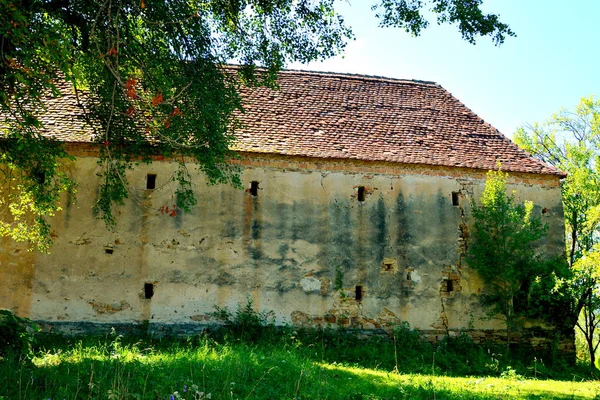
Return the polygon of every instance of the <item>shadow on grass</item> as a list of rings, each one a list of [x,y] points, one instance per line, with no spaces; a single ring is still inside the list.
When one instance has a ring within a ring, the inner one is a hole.
[[[202,398],[223,399],[498,399],[523,398],[593,398],[588,392],[594,383],[572,384],[563,382],[525,381],[490,378],[462,378],[421,374],[392,374],[391,368],[365,369],[327,361],[324,338],[320,343],[305,345],[290,338],[290,342],[277,344],[218,341],[206,338],[187,342],[148,342],[124,343],[119,340],[60,343],[39,354],[32,366],[7,358],[0,363],[0,398],[17,399],[189,399]],[[362,349],[370,352],[380,349]]]

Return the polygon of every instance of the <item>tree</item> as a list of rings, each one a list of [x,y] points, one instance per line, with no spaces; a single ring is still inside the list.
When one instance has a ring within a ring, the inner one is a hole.
[[[600,344],[600,315],[600,172],[598,164],[600,160],[600,102],[592,97],[582,98],[579,104],[573,112],[562,110],[554,115],[545,123],[520,128],[515,135],[515,141],[532,155],[564,171],[568,174],[562,185],[562,199],[565,216],[567,261],[569,265],[569,275],[557,277],[555,291],[557,295],[569,298],[571,307],[570,318],[571,327],[576,327],[583,335],[588,348],[589,359],[594,367],[595,353]]]
[[[581,303],[581,310],[575,324],[582,336],[587,348],[590,364],[592,368],[596,366],[596,354],[600,344],[600,246],[596,245],[590,252],[584,252],[583,256],[575,263],[572,280],[562,283],[569,285],[573,293],[578,296]]]
[[[43,123],[39,118],[46,97],[60,96],[58,82],[71,82],[100,152],[101,185],[94,211],[111,226],[115,223],[110,207],[128,197],[126,171],[135,160],[149,161],[154,153],[176,157],[181,163],[174,179],[180,183],[176,201],[178,209],[187,210],[195,204],[189,175],[183,160],[192,158],[212,182],[239,183],[237,172],[225,162],[236,155],[229,151],[236,127],[231,113],[242,108],[238,92],[239,85],[275,85],[276,72],[290,61],[308,62],[333,56],[341,51],[352,34],[336,11],[332,0],[0,0],[0,113],[5,117],[0,121],[2,190],[0,235],[32,242],[39,250],[47,250],[51,242],[46,218],[57,212],[60,193],[74,186],[59,164],[67,155],[60,143],[44,136]],[[381,0],[372,7],[381,17],[381,25],[400,27],[417,36],[428,24],[422,11],[429,8],[439,23],[457,24],[464,39],[474,44],[477,35],[489,35],[497,45],[514,32],[495,15],[482,13],[482,0]],[[221,66],[231,61],[242,64],[236,72]],[[257,65],[265,68],[256,74]]]
[[[506,181],[508,175],[499,170],[488,173],[484,191],[478,204],[472,201],[472,213],[474,221],[472,240],[469,246],[469,266],[474,269],[491,289],[484,298],[486,303],[492,306],[491,313],[502,315],[505,319],[507,328],[507,349],[510,344],[510,334],[515,326],[516,319],[515,306],[515,298],[527,283],[533,281],[542,271],[544,263],[540,262],[536,249],[535,242],[545,236],[547,228],[539,218],[532,215],[533,203],[528,201],[521,204],[515,200],[514,194],[507,194]]]

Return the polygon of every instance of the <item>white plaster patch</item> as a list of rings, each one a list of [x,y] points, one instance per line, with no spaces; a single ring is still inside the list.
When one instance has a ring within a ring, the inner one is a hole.
[[[304,291],[307,292],[316,292],[320,291],[321,287],[321,281],[313,276],[308,276],[300,280],[300,284]]]
[[[411,280],[415,283],[420,283],[422,279],[422,278],[415,269],[411,273]]]

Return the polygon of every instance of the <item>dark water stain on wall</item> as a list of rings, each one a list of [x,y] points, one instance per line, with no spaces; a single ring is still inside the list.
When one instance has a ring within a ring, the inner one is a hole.
[[[302,201],[300,202],[294,202],[291,209],[291,216],[292,220],[291,225],[291,231],[289,237],[292,241],[303,240],[312,243],[320,243],[318,225],[323,222],[320,219],[322,214],[320,211],[321,206],[315,204],[309,201]]]
[[[408,225],[408,235],[411,239],[408,243],[400,238],[406,238],[407,234],[399,231],[397,246],[402,252],[406,249],[406,264],[413,267],[429,265],[433,262],[446,264],[455,259],[457,234],[457,229],[460,218],[448,198],[439,192],[437,196],[429,197],[420,195],[413,198],[408,202],[397,201],[397,209],[398,217],[403,219],[402,223]]]
[[[274,205],[274,215],[271,216],[275,221],[276,236],[282,238],[287,237],[289,232],[291,228],[291,225],[295,216],[293,213],[290,213],[290,206],[285,203],[278,203]]]
[[[262,235],[262,216],[261,199],[257,196],[253,196],[249,193],[246,193],[244,198],[245,210],[244,214],[243,237],[245,247],[248,255],[254,260],[259,260],[262,256],[262,245],[261,241]]]
[[[73,205],[75,201],[75,197],[76,197],[73,191],[74,190],[68,190],[66,194],[66,198],[64,206],[64,229],[69,229],[70,225],[71,218]]]
[[[348,250],[355,247],[353,231],[354,226],[351,217],[349,200],[338,200],[329,203],[327,227],[329,231],[329,240],[322,244],[318,257],[321,264],[332,282],[336,282],[336,274],[338,270],[342,276],[356,267],[353,252]]]
[[[187,217],[187,213],[184,210],[176,208],[177,212],[176,213],[172,218],[171,216],[172,221],[174,224],[176,229],[180,229],[182,228],[184,223],[184,219]]]
[[[369,248],[369,242],[368,244],[371,224],[368,211],[369,203],[362,202],[358,202],[351,205],[351,207],[353,216],[355,216],[355,221],[352,234],[355,239],[355,244],[352,249],[354,266],[350,271],[346,271],[346,275],[353,282],[349,282],[352,286],[361,285],[365,282],[367,273],[366,264],[368,258]]]
[[[412,237],[409,230],[408,208],[402,191],[400,191],[396,199],[395,215],[396,231],[396,240],[395,244],[397,256],[398,256],[400,265],[402,267],[406,266],[408,248]]]
[[[228,239],[233,239],[239,237],[242,233],[242,229],[240,225],[239,216],[230,211],[236,209],[234,199],[238,199],[238,196],[234,196],[234,192],[236,195],[239,193],[228,190],[222,190],[220,193],[220,206],[219,213],[221,221],[222,221],[221,236]]]
[[[386,253],[389,246],[389,238],[388,225],[387,221],[388,217],[387,208],[382,194],[381,193],[376,206],[371,209],[371,220],[373,221],[375,233],[372,236],[371,247],[375,256],[375,264],[380,265],[386,256]]]
[[[458,214],[456,211],[456,207],[452,205],[451,198],[451,194],[447,195],[443,193],[440,188],[437,197],[437,203],[435,209],[438,229],[436,232],[437,241],[436,251],[440,260],[445,260],[442,262],[449,264],[451,261],[456,259],[456,241],[458,240],[457,229],[459,222]]]

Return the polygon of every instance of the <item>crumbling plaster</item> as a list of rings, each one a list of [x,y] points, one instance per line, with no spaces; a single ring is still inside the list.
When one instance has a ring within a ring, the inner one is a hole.
[[[403,321],[420,330],[502,329],[502,321],[487,318],[478,298],[486,286],[467,266],[464,255],[469,242],[470,200],[479,196],[484,188],[485,171],[418,166],[414,167],[371,163],[302,160],[284,157],[244,155],[237,163],[244,167],[241,177],[247,191],[225,185],[207,186],[202,174],[191,168],[198,204],[191,213],[172,213],[176,186],[171,180],[177,164],[168,160],[144,164],[127,173],[132,193],[125,205],[115,208],[118,223],[115,231],[109,231],[91,212],[99,182],[96,158],[83,156],[70,164],[71,173],[79,185],[75,204],[64,201],[63,209],[52,221],[55,243],[49,255],[28,252],[6,239],[1,242],[0,269],[0,307],[15,309],[18,314],[42,321],[121,323],[148,321],[152,324],[212,323],[215,305],[233,310],[250,299],[257,310],[273,310],[278,322],[309,326],[339,325],[369,328],[386,328]],[[519,199],[532,200],[551,228],[541,248],[556,255],[564,249],[560,190],[556,176],[514,175],[509,180]],[[157,189],[145,190],[146,174],[156,174]],[[252,180],[258,182],[257,197],[249,191]],[[152,298],[146,299],[145,285],[152,285]],[[358,200],[359,188],[364,187],[365,201]]]

